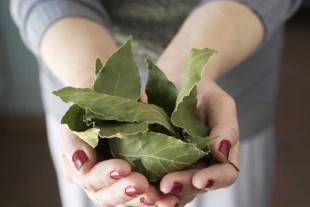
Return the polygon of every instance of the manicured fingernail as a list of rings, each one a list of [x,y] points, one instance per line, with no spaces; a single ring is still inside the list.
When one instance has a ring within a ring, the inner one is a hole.
[[[181,192],[183,188],[183,185],[182,184],[178,182],[174,182],[173,187],[169,193],[167,194],[175,194]]]
[[[130,187],[126,188],[125,193],[129,196],[134,197],[140,194],[134,186],[128,186]]]
[[[213,180],[209,180],[206,185],[205,188],[211,188],[213,186],[214,182]]]
[[[86,154],[83,150],[79,149],[81,150],[78,150],[74,153],[72,157],[72,161],[73,161],[77,170],[79,171],[85,162],[88,161],[88,158]]]
[[[143,197],[140,198],[140,203],[142,203],[142,204],[150,206],[152,205],[154,204],[152,204],[147,201],[145,201],[147,200]]]
[[[110,177],[113,179],[119,179],[124,177],[126,177],[119,172],[120,171],[114,170],[116,171],[112,171],[110,174]]]
[[[224,140],[220,142],[219,150],[226,158],[227,159],[228,159],[231,147],[231,143],[227,140]]]

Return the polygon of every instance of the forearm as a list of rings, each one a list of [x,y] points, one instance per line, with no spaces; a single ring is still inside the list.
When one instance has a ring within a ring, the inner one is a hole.
[[[219,77],[227,72],[244,60],[256,50],[262,41],[264,32],[262,24],[257,16],[246,6],[236,2],[230,1],[214,1],[216,2],[207,3],[196,9],[187,19],[175,37],[160,58],[158,62],[159,67],[163,70],[171,81],[178,87],[180,83],[182,73],[184,69],[188,52],[192,48],[202,48],[207,47],[219,51],[210,61],[204,73],[203,79],[211,79],[215,80]]]
[[[47,30],[42,39],[40,46],[40,55],[43,61],[55,76],[66,86],[85,87],[89,87],[92,85],[94,78],[94,63],[97,56],[104,62],[117,48],[116,44],[107,29],[101,25],[89,20],[81,18],[69,17],[71,18],[64,18],[55,23]]]

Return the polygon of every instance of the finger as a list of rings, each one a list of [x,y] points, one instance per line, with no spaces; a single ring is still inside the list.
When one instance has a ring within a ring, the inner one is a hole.
[[[97,205],[106,207],[111,206],[111,207],[119,204],[123,204],[126,203],[143,194],[148,190],[149,186],[147,179],[142,175],[138,173],[132,172],[126,177],[118,180],[111,185],[101,189],[95,192],[87,191],[86,192],[90,199],[94,201]]]
[[[92,148],[85,142],[72,133],[67,127],[63,126],[62,127],[62,151],[63,153],[67,158],[70,162],[71,167],[77,172],[84,174],[88,172],[95,163],[96,161],[96,153],[94,149]]]
[[[204,189],[208,191],[213,190],[215,190],[221,188],[226,188],[233,184],[237,178],[238,174],[238,173],[234,167],[230,164],[226,163],[219,163],[221,164],[216,164],[203,169],[196,172],[193,176],[192,183],[195,188],[200,189]],[[231,161],[235,163],[238,167],[238,151],[239,145],[237,144],[235,148],[232,149],[231,154]]]
[[[207,118],[208,125],[211,129],[210,137],[214,137],[219,135],[223,135],[219,139],[215,140],[211,145],[211,150],[212,154],[215,158],[221,162],[225,162],[229,158],[230,150],[236,146],[239,140],[239,131],[237,118],[235,101],[225,92],[217,86],[214,86],[215,88],[208,96],[205,100],[205,115]]]
[[[193,169],[189,170],[188,170],[173,172],[168,174],[163,177],[160,183],[160,190],[165,194],[173,194],[180,198],[189,198],[199,194],[200,190],[194,187],[192,183],[192,179],[193,175],[199,170]]]
[[[151,185],[149,185],[149,187],[146,193],[143,194],[138,197],[137,197],[126,203],[124,204],[127,206],[146,206],[144,205],[150,206],[154,205],[159,201],[160,197],[158,190],[153,186]]]
[[[157,207],[178,207],[179,205],[180,200],[177,196],[173,195],[161,195],[160,199],[156,204]]]
[[[105,161],[96,164],[87,174],[77,174],[77,172],[73,178],[74,183],[78,184],[81,187],[86,190],[92,191],[93,192],[97,191],[102,188],[110,185],[117,181],[117,180],[125,177],[129,175],[131,171],[129,164],[125,161],[118,159],[113,159]]]
[[[147,103],[147,96],[145,90],[143,90],[142,92],[141,90],[140,97],[140,102],[145,103]]]
[[[59,160],[59,164],[62,175],[67,182],[73,183],[73,175],[76,174],[76,173],[72,167],[71,168],[71,164],[70,162],[67,158],[63,153],[60,153]]]

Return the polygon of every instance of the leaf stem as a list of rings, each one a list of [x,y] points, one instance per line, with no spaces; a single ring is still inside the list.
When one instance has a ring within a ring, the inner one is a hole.
[[[233,163],[229,160],[228,160],[225,162],[233,166],[237,172],[240,172],[240,169]]]

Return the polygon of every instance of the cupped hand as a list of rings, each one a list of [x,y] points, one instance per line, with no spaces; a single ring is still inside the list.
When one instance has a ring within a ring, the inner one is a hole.
[[[198,117],[204,120],[211,130],[210,137],[214,137],[218,135],[223,135],[211,144],[212,156],[219,162],[215,164],[212,164],[201,161],[197,164],[197,169],[193,169],[169,173],[162,178],[160,185],[160,189],[163,194],[157,204],[158,207],[175,206],[181,207],[192,201],[197,195],[222,188],[226,188],[232,185],[237,178],[238,173],[236,169],[238,165],[239,134],[235,103],[233,99],[225,92],[212,80],[205,80],[199,83],[197,88],[198,92],[198,104],[196,112],[195,112]],[[231,161],[235,166],[235,167],[227,162]]]
[[[82,188],[93,202],[99,206],[106,207],[111,207],[120,204],[139,207],[140,206],[153,205],[159,200],[159,194],[156,188],[150,185],[145,177],[139,173],[131,172],[131,168],[127,162],[119,159],[110,159],[98,162],[97,163],[98,157],[96,151],[87,144],[72,133],[64,126],[62,126],[63,137],[61,154],[60,159],[60,165],[62,173],[66,180],[77,185]]]

